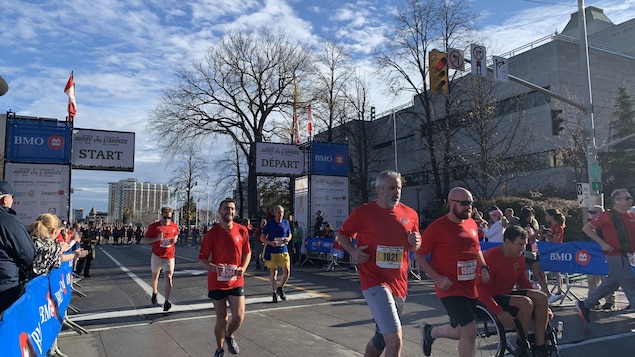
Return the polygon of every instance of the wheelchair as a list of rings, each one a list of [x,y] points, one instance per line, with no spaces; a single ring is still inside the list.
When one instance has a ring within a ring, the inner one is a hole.
[[[518,356],[516,340],[516,329],[506,329],[491,310],[490,310],[483,304],[477,301],[477,316],[476,323],[477,327],[476,338],[476,356],[483,357],[500,357],[508,355],[514,356]],[[546,331],[545,344],[548,356],[553,357],[559,357],[559,353],[557,345],[557,331],[548,323]],[[529,354],[532,355],[534,336],[535,334],[531,333],[526,336],[529,343]],[[522,330],[520,323],[516,321],[517,328]]]

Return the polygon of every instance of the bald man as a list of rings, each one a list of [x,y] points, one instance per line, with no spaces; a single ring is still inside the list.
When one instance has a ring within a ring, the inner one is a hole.
[[[459,355],[463,357],[474,357],[475,349],[476,325],[476,302],[478,296],[476,286],[476,275],[480,274],[484,283],[489,282],[489,269],[485,263],[478,239],[478,224],[471,218],[474,202],[471,194],[466,188],[458,187],[450,191],[448,197],[449,212],[429,225],[423,233],[421,246],[415,254],[415,258],[419,265],[435,282],[436,294],[441,300],[450,318],[450,325],[433,327],[426,323],[420,325],[422,336],[422,348],[425,355],[430,357],[432,344],[436,338],[446,338],[458,340]],[[430,261],[425,257],[430,254]]]

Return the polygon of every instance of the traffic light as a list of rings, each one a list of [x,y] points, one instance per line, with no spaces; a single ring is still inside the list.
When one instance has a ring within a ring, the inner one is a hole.
[[[430,90],[432,94],[440,93],[447,96],[448,92],[448,63],[447,54],[434,50],[429,53],[429,70]]]
[[[375,120],[375,107],[373,106],[371,106],[370,111],[370,118],[371,120]]]
[[[558,135],[564,130],[564,126],[561,124],[563,124],[565,120],[559,116],[562,114],[563,110],[557,109],[552,109],[551,112],[552,134],[553,135]]]

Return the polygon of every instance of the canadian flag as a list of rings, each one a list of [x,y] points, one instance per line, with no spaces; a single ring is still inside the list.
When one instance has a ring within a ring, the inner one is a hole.
[[[76,112],[75,87],[73,77],[73,71],[71,73],[65,88],[64,91],[69,97],[68,108],[68,116],[67,120],[72,123]]]
[[[295,143],[296,145],[300,145],[301,140],[300,139],[299,120],[295,107],[293,112],[294,120],[294,129]]]
[[[312,122],[313,117],[312,114],[312,108],[310,103],[307,108],[308,114],[308,122],[307,126],[309,138],[310,140],[312,137],[312,127],[313,123]]]

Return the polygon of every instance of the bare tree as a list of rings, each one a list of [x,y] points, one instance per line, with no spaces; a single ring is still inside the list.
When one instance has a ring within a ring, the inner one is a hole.
[[[165,90],[162,103],[151,113],[149,129],[165,138],[165,147],[173,152],[192,138],[214,135],[228,136],[238,147],[248,162],[248,210],[250,216],[255,216],[257,207],[256,143],[266,141],[277,127],[276,116],[280,118],[291,109],[294,98],[293,85],[307,77],[311,69],[309,52],[303,45],[291,44],[284,33],[274,33],[264,29],[251,31],[237,30],[229,31],[223,39],[211,47],[203,61],[193,65],[192,70],[182,69],[177,70],[178,85],[175,89]]]
[[[203,158],[198,150],[198,146],[196,142],[192,142],[182,150],[175,158],[176,167],[168,184],[174,188],[174,192],[177,196],[180,192],[185,194],[185,202],[181,210],[181,220],[185,220],[187,225],[188,229],[196,215],[196,204],[194,201],[192,192],[200,179],[205,176],[207,169],[207,163]]]
[[[444,106],[434,106],[433,97],[428,87],[427,79],[428,73],[428,52],[433,49],[444,51],[451,47],[463,48],[467,36],[473,28],[472,23],[473,16],[469,11],[469,4],[463,0],[454,1],[430,0],[407,0],[405,9],[399,11],[396,20],[396,26],[386,36],[386,46],[375,58],[376,64],[388,83],[389,90],[394,94],[411,93],[415,96],[415,101],[422,106],[422,112],[416,114],[420,120],[419,128],[422,132],[423,144],[428,152],[435,188],[436,197],[439,202],[446,197],[449,190],[450,175],[449,175],[451,147],[451,136],[452,130],[447,119],[450,109],[450,98],[446,98]],[[438,144],[437,140],[441,140],[441,151]]]
[[[345,119],[347,89],[346,87],[351,78],[352,69],[350,63],[350,58],[343,46],[337,45],[331,42],[327,41],[321,44],[321,51],[316,53],[315,70],[315,83],[311,95],[316,100],[313,106],[315,117],[318,122],[318,126],[324,127],[326,134],[326,139],[329,143],[334,141],[333,132],[334,127],[343,123]]]

